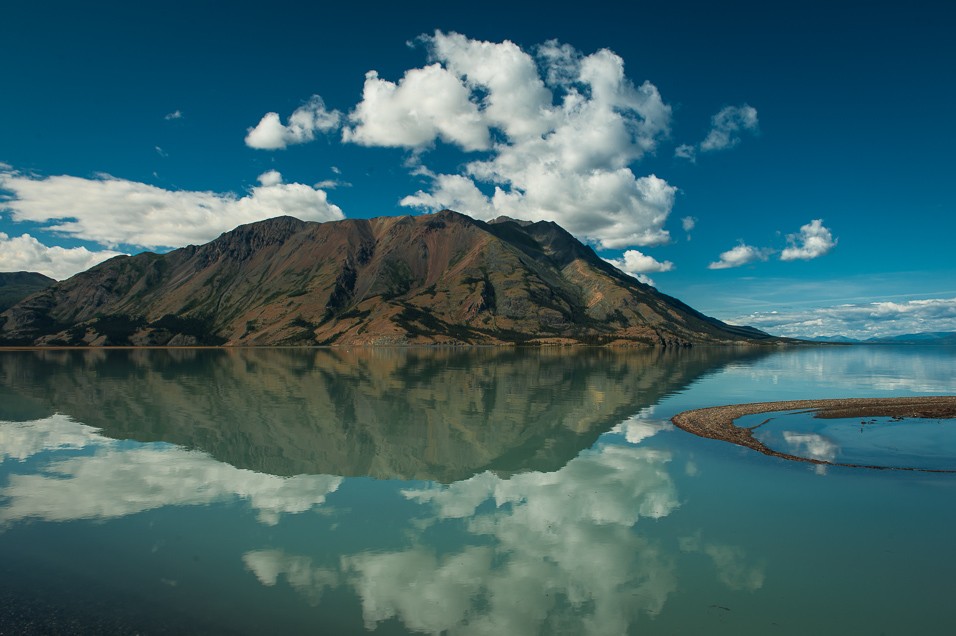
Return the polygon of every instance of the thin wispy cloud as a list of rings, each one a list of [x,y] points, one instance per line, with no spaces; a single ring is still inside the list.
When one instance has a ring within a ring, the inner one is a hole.
[[[711,118],[711,127],[703,140],[698,144],[681,144],[675,149],[674,156],[695,163],[699,153],[706,153],[731,149],[738,145],[742,140],[742,133],[756,134],[759,129],[758,111],[747,103],[739,106],[726,106]]]
[[[179,110],[174,111],[169,113],[164,116],[164,119],[168,121],[182,119],[184,114]]]
[[[700,152],[709,152],[733,148],[741,142],[741,133],[746,132],[753,133],[757,131],[759,124],[757,110],[746,104],[739,106],[727,106],[713,116],[711,128],[704,140],[700,144]]]
[[[897,302],[891,301],[851,304],[840,304],[835,306],[781,311],[757,312],[733,317],[728,321],[736,324],[748,324],[780,336],[807,338],[840,335],[861,339],[924,332],[956,332],[956,298],[937,298]]]
[[[686,234],[686,238],[689,242],[691,239],[691,232],[695,229],[698,218],[691,216],[686,216],[681,219],[682,228]]]

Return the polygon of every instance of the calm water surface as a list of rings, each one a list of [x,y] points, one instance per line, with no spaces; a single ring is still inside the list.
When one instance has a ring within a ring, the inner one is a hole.
[[[15,633],[644,634],[950,634],[956,562],[956,475],[819,467],[782,460],[676,430],[667,420],[681,410],[728,403],[813,398],[956,394],[956,348],[842,347],[765,352],[699,349],[677,352],[438,350],[205,350],[0,352],[0,632]],[[767,443],[844,457],[905,454],[908,460],[954,464],[953,421],[844,423],[783,415],[766,426]]]

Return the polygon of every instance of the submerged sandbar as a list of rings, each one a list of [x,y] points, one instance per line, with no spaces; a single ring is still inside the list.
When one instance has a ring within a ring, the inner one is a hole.
[[[750,427],[739,427],[733,423],[742,416],[783,411],[799,411],[814,412],[814,416],[820,418],[891,417],[900,419],[917,418],[949,419],[956,417],[956,396],[928,396],[923,397],[827,399],[748,403],[713,407],[685,411],[674,416],[671,421],[679,428],[699,436],[733,443],[775,457],[814,464],[890,470],[903,470],[945,473],[956,473],[955,469],[931,469],[906,466],[891,466],[844,463],[784,453],[772,449],[754,437],[753,430],[761,425]]]

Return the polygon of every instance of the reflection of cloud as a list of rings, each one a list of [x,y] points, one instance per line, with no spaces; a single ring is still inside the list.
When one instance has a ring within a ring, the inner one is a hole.
[[[10,458],[22,461],[45,450],[57,450],[80,449],[103,438],[95,428],[75,423],[67,415],[55,414],[47,418],[26,422],[0,422],[0,461]]]
[[[798,456],[830,462],[834,461],[839,450],[838,446],[830,440],[818,434],[783,431],[782,435],[790,453]],[[817,465],[814,470],[818,474],[826,474],[827,466]]]
[[[755,591],[761,588],[764,582],[764,563],[753,566],[745,564],[745,552],[740,547],[724,545],[706,545],[703,552],[712,559],[718,572],[719,580],[729,588],[735,590]]]
[[[755,591],[763,587],[765,565],[762,561],[752,566],[746,562],[746,554],[742,548],[734,546],[715,543],[703,542],[699,533],[688,537],[682,537],[679,541],[681,551],[690,553],[701,552],[709,557],[713,561],[720,582],[732,590]]]
[[[409,631],[457,634],[520,634],[543,633],[618,634],[631,630],[641,615],[653,617],[661,612],[669,595],[677,589],[675,559],[662,545],[635,532],[639,521],[664,518],[678,507],[676,489],[666,469],[670,453],[631,446],[604,445],[580,455],[554,473],[523,473],[505,479],[489,472],[446,486],[435,484],[402,492],[408,500],[420,503],[430,514],[421,525],[443,525],[466,530],[473,538],[472,544],[444,550],[417,541],[407,549],[390,552],[365,552],[340,558],[341,573],[315,565],[311,557],[289,555],[277,550],[252,551],[243,557],[246,566],[265,586],[275,586],[281,576],[308,599],[317,600],[327,589],[343,582],[354,588],[361,600],[366,630],[375,630],[382,622],[398,620]],[[705,554],[714,564],[719,582],[733,590],[755,591],[764,584],[764,563],[750,564],[741,548],[703,541],[697,535],[679,540],[681,551]]]
[[[419,546],[403,552],[379,554],[367,553],[343,559],[343,566],[352,574],[352,582],[361,598],[366,629],[374,630],[378,622],[397,617],[409,628],[416,631],[437,633],[460,626],[468,616],[474,614],[472,603],[484,593],[492,571],[493,552],[490,548],[470,546],[459,552],[440,559],[430,550]],[[497,633],[526,633],[519,630]]]
[[[643,411],[639,414],[625,420],[614,427],[611,432],[616,433],[623,434],[627,442],[631,444],[639,444],[644,440],[664,430],[669,430],[673,427],[667,420],[657,420],[649,419],[653,411],[652,407]]]
[[[621,633],[639,613],[657,615],[676,585],[673,563],[656,544],[634,533],[633,527],[641,518],[660,519],[678,507],[675,488],[664,466],[670,459],[669,453],[634,447],[606,446],[580,456],[555,473],[523,473],[504,480],[488,472],[455,484],[404,491],[407,498],[434,507],[436,524],[445,519],[469,518],[467,529],[475,535],[494,539],[492,546],[468,547],[460,552],[438,557],[432,549],[418,546],[402,552],[359,555],[343,559],[343,566],[363,600],[366,627],[397,617],[413,630],[475,634],[529,633],[570,630],[581,633]],[[490,512],[480,512],[491,502]]]
[[[63,415],[14,425],[14,434],[0,437],[0,443],[9,442],[10,446],[0,447],[0,456],[35,454],[42,450],[83,449],[84,454],[50,461],[34,474],[12,474],[0,495],[7,503],[0,511],[0,520],[8,522],[30,518],[58,521],[116,518],[169,505],[200,505],[228,501],[235,497],[246,499],[259,513],[259,520],[270,525],[277,523],[281,513],[301,513],[323,503],[327,495],[338,488],[342,478],[323,475],[303,475],[285,478],[241,469],[216,461],[204,453],[166,444],[129,444],[98,435],[93,428],[74,422]],[[9,424],[1,430],[7,434]]]
[[[308,597],[313,604],[317,603],[325,589],[337,586],[339,577],[336,571],[315,567],[308,557],[286,555],[280,550],[261,550],[247,552],[243,556],[243,560],[249,570],[253,572],[262,584],[270,587],[276,585],[280,575],[284,575],[289,584],[295,589]]]
[[[818,434],[808,433],[800,433],[785,431],[782,434],[791,454],[802,456],[825,461],[833,461],[835,458],[839,449],[837,445],[830,440]]]
[[[745,384],[772,383],[781,387],[784,396],[802,400],[811,386],[817,397],[842,397],[847,390],[861,396],[878,396],[881,392],[896,395],[907,393],[949,393],[953,391],[952,378],[956,377],[956,358],[945,346],[930,350],[922,347],[866,346],[809,348],[798,351],[791,351],[772,355],[748,365],[728,365],[711,385],[710,390],[718,390],[726,401],[748,401],[750,393],[741,389]],[[839,386],[833,382],[833,378],[842,378]]]

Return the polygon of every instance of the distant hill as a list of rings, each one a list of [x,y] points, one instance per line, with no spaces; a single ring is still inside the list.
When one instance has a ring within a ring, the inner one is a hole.
[[[330,345],[568,343],[679,346],[693,344],[773,343],[780,340],[750,327],[734,327],[704,315],[611,266],[558,225],[550,222],[526,223],[503,218],[488,224],[450,210],[431,215],[356,219],[314,224],[286,216],[241,226],[204,245],[186,247],[162,255],[151,253],[115,257],[25,300],[0,314],[0,344],[15,345]]]
[[[834,336],[818,336],[803,339],[810,342],[831,343],[841,343],[850,344],[859,343],[863,341],[840,335]]]
[[[956,333],[952,332],[925,332],[919,333],[901,335],[888,337],[867,339],[863,342],[872,343],[905,344],[945,344],[947,345],[956,344]]]
[[[55,284],[55,280],[40,273],[22,271],[18,272],[0,272],[0,313],[16,304],[28,296],[36,292]]]
[[[829,342],[853,344],[923,344],[946,345],[956,345],[956,332],[923,332],[893,336],[869,338],[864,340],[851,338],[844,336],[824,336],[806,339],[815,342]]]

